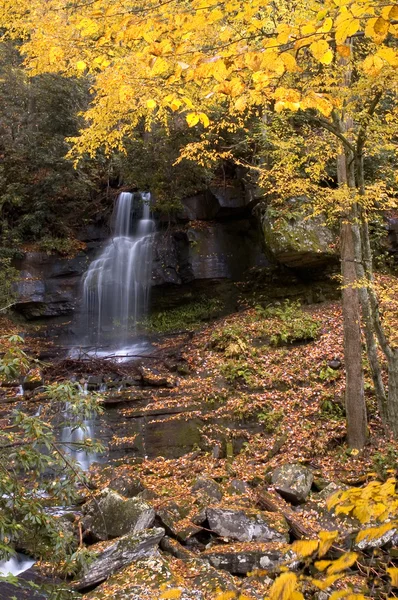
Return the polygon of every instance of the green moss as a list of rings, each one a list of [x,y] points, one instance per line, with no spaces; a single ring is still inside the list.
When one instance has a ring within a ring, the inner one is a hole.
[[[208,321],[215,318],[220,315],[222,309],[222,305],[220,301],[216,299],[207,299],[203,298],[198,301],[167,310],[155,312],[144,321],[141,324],[147,331],[165,333],[173,331],[177,331],[198,328],[204,321]]]

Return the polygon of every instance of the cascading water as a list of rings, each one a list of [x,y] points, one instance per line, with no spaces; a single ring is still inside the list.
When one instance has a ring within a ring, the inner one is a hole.
[[[119,349],[125,347],[134,331],[138,320],[144,315],[148,306],[152,265],[152,241],[154,230],[154,222],[150,217],[150,193],[135,194],[124,192],[119,195],[112,218],[114,234],[98,258],[92,262],[83,279],[83,313],[87,321],[87,343],[97,347],[110,346]],[[135,218],[141,212],[141,218]]]

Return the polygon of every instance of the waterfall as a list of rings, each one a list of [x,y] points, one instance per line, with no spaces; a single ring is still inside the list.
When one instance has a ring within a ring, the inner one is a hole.
[[[31,559],[28,557],[19,553],[16,554],[16,555],[8,559],[0,560],[0,577],[6,576],[10,574],[16,576],[23,572],[27,570],[35,564],[35,560]]]
[[[113,228],[113,235],[97,259],[90,264],[83,281],[83,311],[86,321],[88,343],[98,346],[112,345],[118,348],[124,347],[135,329],[137,322],[145,313],[148,307],[152,265],[152,235],[154,231],[154,222],[150,217],[150,193],[135,194],[124,192],[119,195],[112,218]]]

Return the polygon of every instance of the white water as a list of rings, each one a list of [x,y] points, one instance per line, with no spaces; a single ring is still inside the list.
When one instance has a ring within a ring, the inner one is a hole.
[[[154,222],[150,217],[150,193],[135,194],[121,193],[117,200],[113,216],[114,234],[98,258],[91,263],[83,281],[83,314],[86,315],[87,339],[89,343],[99,346],[110,344],[118,349],[128,347],[129,338],[134,332],[137,322],[145,313],[148,305],[152,265],[152,235],[154,231]],[[142,211],[142,218],[134,219],[136,211]]]
[[[10,574],[16,576],[32,567],[35,563],[35,560],[29,558],[21,554],[17,553],[16,555],[7,560],[0,561],[0,576],[6,576]]]
[[[72,425],[63,427],[61,431],[61,442],[64,446],[64,450],[67,452],[68,456],[75,460],[79,465],[83,471],[87,471],[90,467],[92,463],[98,460],[98,455],[94,452],[87,452],[80,447],[87,439],[94,439],[94,419],[87,418],[83,420],[81,426],[75,427]],[[65,417],[70,423],[73,417],[67,404],[64,413]],[[81,393],[87,396],[88,392],[88,387],[86,382],[83,387],[79,384],[77,384]]]

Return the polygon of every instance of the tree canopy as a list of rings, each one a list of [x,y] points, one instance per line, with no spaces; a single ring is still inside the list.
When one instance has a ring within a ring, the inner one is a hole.
[[[149,124],[155,118],[166,120],[170,113],[182,113],[191,127],[199,123],[207,128],[212,109],[218,105],[227,106],[231,114],[241,115],[248,110],[260,110],[270,102],[276,110],[314,110],[320,121],[332,121],[333,111],[343,108],[354,114],[361,125],[367,123],[367,106],[379,91],[394,90],[397,83],[398,54],[394,41],[397,35],[398,5],[387,2],[374,3],[368,0],[335,0],[303,2],[256,0],[249,2],[234,0],[215,1],[207,0],[148,2],[119,0],[72,3],[61,0],[51,0],[47,3],[6,0],[2,5],[0,18],[7,35],[24,39],[22,50],[31,73],[60,72],[70,75],[89,75],[93,81],[94,103],[86,115],[89,126],[76,141],[77,153],[94,153],[98,147],[119,148],[143,116]],[[348,92],[341,84],[348,65],[355,73]],[[386,109],[385,122],[393,122],[393,111]]]

